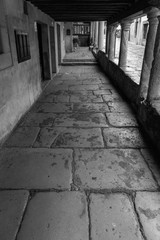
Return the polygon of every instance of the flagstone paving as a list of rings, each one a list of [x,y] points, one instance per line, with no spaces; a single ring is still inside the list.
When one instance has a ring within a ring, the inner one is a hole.
[[[97,65],[77,66],[63,66],[60,71],[46,87],[38,100],[12,133],[0,150],[0,240],[7,240],[107,240],[160,240],[160,167],[158,163],[159,159],[148,144],[141,131],[135,116],[130,107],[112,85],[108,77],[103,74]],[[88,59],[93,59],[91,53],[87,52]]]

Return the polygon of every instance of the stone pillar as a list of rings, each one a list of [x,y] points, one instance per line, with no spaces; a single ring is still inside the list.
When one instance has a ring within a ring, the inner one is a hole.
[[[147,15],[149,23],[149,28],[147,36],[146,44],[143,62],[142,70],[141,74],[140,85],[139,100],[141,101],[147,98],[148,87],[149,83],[150,74],[152,66],[154,50],[156,36],[158,24],[158,18],[156,18],[160,15],[160,11],[158,8],[154,7],[152,9],[151,7]]]
[[[154,53],[154,59],[152,65],[151,73],[150,76],[148,92],[147,100],[150,102],[152,102],[154,100],[160,100],[160,17],[158,17],[159,22],[157,32],[155,44]]]
[[[93,44],[94,41],[94,22],[91,22],[90,29],[90,39]]]
[[[95,29],[94,42],[96,47],[98,47],[98,22],[95,22]]]
[[[109,46],[110,34],[109,27],[107,24],[106,35],[106,49],[105,49],[107,56],[109,51]]]
[[[127,56],[128,44],[128,40],[129,36],[130,26],[132,22],[130,21],[122,21],[121,24],[121,39],[120,48],[119,63],[119,67],[125,68],[127,63]]]
[[[115,49],[115,38],[116,40],[115,36],[116,30],[118,25],[117,24],[109,26],[109,43],[108,56],[109,60],[113,61],[115,56],[114,55],[115,51],[114,47]]]
[[[98,42],[98,46],[99,50],[103,50],[104,46],[104,21],[100,21],[99,23],[99,27]]]

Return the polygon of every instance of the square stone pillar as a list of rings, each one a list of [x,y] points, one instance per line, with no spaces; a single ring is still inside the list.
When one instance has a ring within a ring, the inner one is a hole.
[[[141,101],[145,100],[147,97],[149,82],[153,59],[154,53],[154,49],[156,36],[157,32],[158,24],[158,18],[156,18],[160,15],[160,11],[158,8],[154,7],[148,9],[147,18],[148,16],[149,25],[149,29],[148,31],[146,43],[144,56],[142,68],[140,83],[140,87],[139,96],[138,100]]]
[[[119,67],[124,68],[126,67],[127,63],[127,56],[128,46],[128,42],[129,36],[130,26],[132,22],[133,21],[125,20],[121,22],[121,40],[120,47],[119,62]]]

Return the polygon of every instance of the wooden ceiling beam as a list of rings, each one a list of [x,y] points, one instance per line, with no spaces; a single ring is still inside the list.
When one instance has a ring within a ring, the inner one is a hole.
[[[95,2],[100,4],[102,3],[106,4],[113,3],[119,4],[128,3],[134,4],[135,2],[135,0],[67,0],[67,2],[66,4],[66,0],[26,0],[34,3],[40,3],[55,4],[59,4],[66,5],[64,4],[68,5],[69,2],[70,4],[73,3],[77,4],[78,3],[84,3],[89,2],[90,4]]]
[[[83,19],[83,21],[92,21],[89,19],[100,20],[106,20],[111,24],[115,22],[119,22],[120,20],[125,18],[137,12],[142,10],[148,6],[149,6],[148,1],[150,0],[27,0],[25,1],[29,1],[36,6],[41,10],[55,19],[55,20],[59,19],[65,19],[65,21],[70,21],[76,19]]]
[[[124,11],[120,12],[117,16],[113,16],[110,20],[109,18],[108,24],[113,24],[113,23],[121,21],[123,19],[127,18],[135,13],[139,12],[148,7],[149,7],[148,1],[144,0],[139,0],[137,4],[136,2],[132,7],[133,8],[128,9],[128,11]]]

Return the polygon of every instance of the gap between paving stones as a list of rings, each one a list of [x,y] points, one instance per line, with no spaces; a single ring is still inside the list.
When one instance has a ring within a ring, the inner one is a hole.
[[[29,193],[26,205],[25,204],[25,209],[24,209],[22,217],[19,225],[18,228],[15,238],[15,240],[17,240],[17,237],[21,228],[22,224],[26,214],[27,210],[27,208],[31,199],[30,193],[28,190]],[[13,192],[13,189],[12,190]]]

